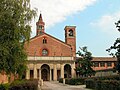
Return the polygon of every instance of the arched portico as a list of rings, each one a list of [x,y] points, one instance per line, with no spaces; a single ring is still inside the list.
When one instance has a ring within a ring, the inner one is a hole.
[[[71,65],[67,64],[65,64],[64,69],[64,78],[71,78]]]
[[[49,81],[50,79],[50,69],[49,65],[45,64],[44,63],[41,67],[41,79],[43,79],[43,81]]]
[[[33,77],[33,79],[39,79],[39,80],[43,79],[45,81],[51,81],[51,80],[55,81],[59,79],[60,78],[68,78],[73,77],[71,78],[75,77],[75,73],[73,72],[75,72],[74,68],[75,70],[75,65],[74,61],[71,61],[71,58],[61,57],[63,58],[59,57],[61,58],[57,57],[55,58],[49,57],[46,61],[46,56],[45,58],[41,57],[37,58],[36,59],[36,63],[32,62],[34,61],[29,62],[27,66],[28,66],[28,69],[26,71],[26,79],[31,79],[29,78]],[[47,61],[50,60],[49,62]],[[61,59],[63,60],[60,60]]]

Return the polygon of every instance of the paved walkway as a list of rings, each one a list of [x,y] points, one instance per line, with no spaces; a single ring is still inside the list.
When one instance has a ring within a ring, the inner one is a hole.
[[[66,85],[65,83],[65,85],[56,81],[50,81],[52,82],[47,81],[43,82],[45,84],[43,85],[41,90],[92,90],[90,89],[86,89],[85,86],[86,85]]]

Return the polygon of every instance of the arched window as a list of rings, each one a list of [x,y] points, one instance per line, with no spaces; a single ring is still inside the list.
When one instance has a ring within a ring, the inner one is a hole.
[[[43,49],[42,51],[42,55],[45,56],[49,55],[48,54],[48,50],[47,49]]]
[[[73,36],[73,30],[71,28],[69,31],[69,36]]]
[[[43,44],[46,44],[47,43],[47,39],[45,38],[43,38]]]
[[[38,28],[39,29],[41,30],[43,28],[42,25],[39,25]]]

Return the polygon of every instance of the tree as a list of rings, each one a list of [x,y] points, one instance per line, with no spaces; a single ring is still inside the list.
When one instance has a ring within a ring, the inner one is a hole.
[[[92,68],[93,65],[91,61],[92,59],[92,53],[87,50],[87,47],[84,47],[80,48],[80,49],[77,53],[80,57],[77,62],[78,63],[78,67],[76,68],[76,72],[80,74],[78,75],[85,76],[86,77],[91,76],[95,74],[95,72]],[[81,51],[80,52],[80,50],[81,50]]]
[[[117,64],[115,68],[118,72],[119,74],[120,72],[120,38],[117,38],[113,45],[113,47],[112,45],[109,49],[105,50],[108,51],[110,55],[117,58]],[[115,23],[117,29],[118,27],[118,31],[120,31],[120,25],[119,27],[120,21],[120,19],[117,23]],[[113,50],[115,50],[114,54],[113,51]]]
[[[0,72],[5,70],[6,74],[11,75],[11,73],[16,74],[21,74],[18,72],[22,71],[21,72],[25,70],[25,68],[24,69],[21,67],[25,67],[26,64],[26,61],[25,63],[27,56],[24,47],[24,43],[25,41],[29,41],[30,37],[31,28],[30,23],[31,19],[36,16],[36,10],[32,10],[30,7],[30,0],[0,0]]]
[[[120,21],[119,19],[117,23],[115,23],[117,29],[118,28],[119,33],[120,32],[120,28],[119,23],[120,25]]]

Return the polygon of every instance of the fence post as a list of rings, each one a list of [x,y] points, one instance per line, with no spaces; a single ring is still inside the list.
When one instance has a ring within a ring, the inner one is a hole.
[[[65,86],[65,78],[63,78],[63,83]]]

